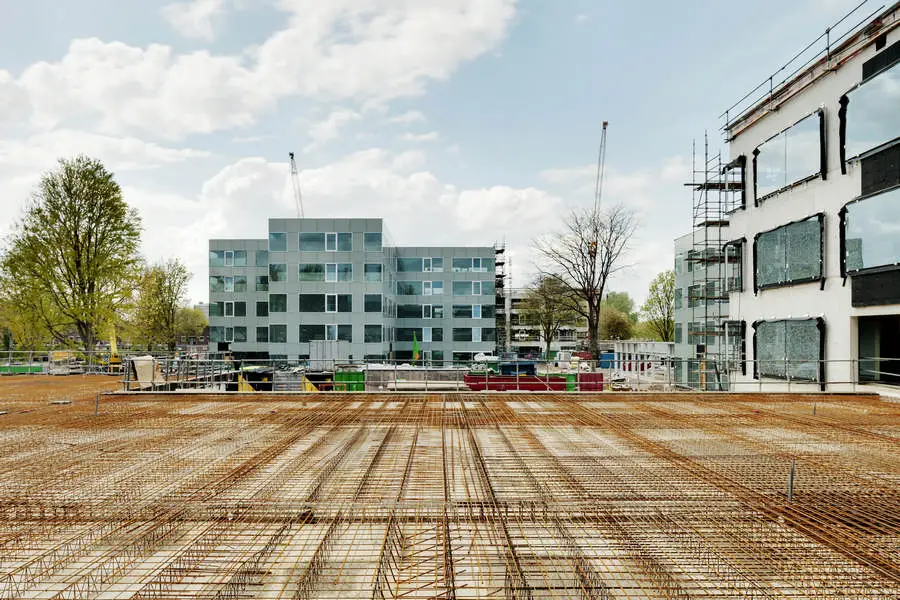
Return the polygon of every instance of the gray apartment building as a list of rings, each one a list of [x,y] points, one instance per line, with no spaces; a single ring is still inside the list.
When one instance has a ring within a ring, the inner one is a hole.
[[[321,356],[317,350],[325,347],[334,359],[411,361],[415,342],[419,345],[420,359],[430,365],[469,360],[478,352],[493,353],[496,346],[495,305],[495,249],[491,247],[394,247],[381,219],[268,219],[268,240],[209,240],[210,353],[232,353],[236,358],[259,359],[304,360]]]

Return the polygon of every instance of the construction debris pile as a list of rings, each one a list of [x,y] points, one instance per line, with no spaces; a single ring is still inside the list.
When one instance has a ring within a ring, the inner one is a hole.
[[[93,403],[43,404],[0,417],[0,598],[701,598],[892,598],[900,594],[900,406],[871,396],[562,394],[222,395],[192,394],[107,395],[95,417]]]

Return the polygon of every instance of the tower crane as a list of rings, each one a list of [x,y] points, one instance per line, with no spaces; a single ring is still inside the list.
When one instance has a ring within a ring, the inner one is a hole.
[[[296,165],[294,152],[289,152],[290,164],[290,169],[293,191],[297,207],[297,214],[298,218],[303,218],[304,214],[301,187],[300,187],[298,170]]]
[[[597,176],[596,179],[594,212],[599,212],[602,194],[602,189],[604,176],[607,139],[607,131],[608,121],[602,121],[602,130],[600,146],[598,154]]]

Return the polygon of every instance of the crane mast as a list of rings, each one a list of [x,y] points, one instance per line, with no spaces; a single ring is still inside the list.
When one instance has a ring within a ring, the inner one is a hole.
[[[302,193],[299,181],[299,175],[295,159],[294,152],[289,152],[291,180],[297,208],[297,214],[298,218],[303,218],[304,214],[302,197]]]
[[[594,208],[595,214],[599,212],[601,202],[603,181],[605,169],[605,162],[607,138],[607,131],[608,121],[602,121],[602,130],[600,146],[598,156],[597,173],[595,191],[595,203]]]

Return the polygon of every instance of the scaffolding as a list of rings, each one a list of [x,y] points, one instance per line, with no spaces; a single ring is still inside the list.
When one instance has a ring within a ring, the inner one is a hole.
[[[721,150],[711,152],[708,135],[704,134],[702,155],[698,155],[696,141],[692,146],[692,181],[687,184],[692,190],[692,246],[685,259],[688,270],[692,273],[691,284],[687,291],[687,300],[691,315],[687,333],[688,343],[694,347],[694,358],[688,361],[689,381],[702,390],[728,390],[729,375],[726,366],[727,348],[732,346],[733,340],[726,339],[726,323],[728,319],[728,295],[739,283],[734,274],[739,271],[740,245],[726,245],[730,241],[728,234],[729,215],[745,203],[744,185],[745,161],[741,159],[726,163],[723,159]]]
[[[511,343],[510,317],[508,303],[509,288],[508,281],[509,276],[508,261],[506,253],[506,242],[494,243],[495,259],[495,299],[496,343],[498,353],[509,351]]]
[[[0,598],[313,598],[322,599],[443,598],[892,598],[900,594],[900,451],[895,438],[900,406],[871,396],[794,395],[498,394],[143,394],[120,393],[104,397],[95,416],[93,404],[42,405],[0,416]]]

